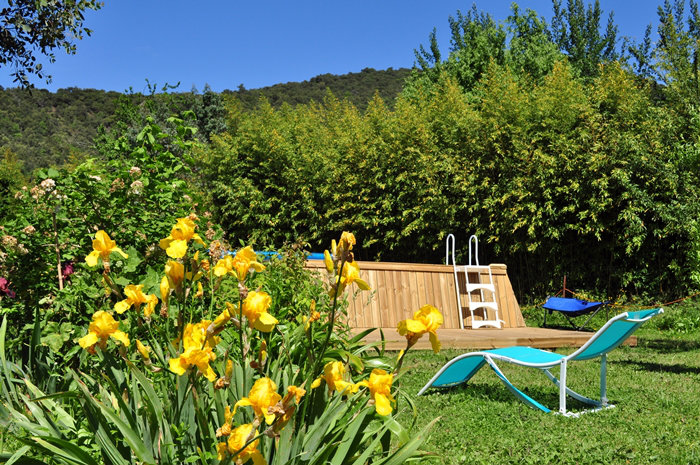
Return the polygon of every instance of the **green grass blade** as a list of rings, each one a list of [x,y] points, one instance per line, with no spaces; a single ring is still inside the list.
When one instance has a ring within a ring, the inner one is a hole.
[[[415,453],[418,449],[426,440],[430,430],[439,419],[440,418],[436,418],[423,428],[418,435],[412,437],[409,441],[404,444],[395,452],[388,457],[378,462],[377,465],[402,465],[409,459],[415,455]]]
[[[53,437],[45,437],[41,438],[33,437],[34,440],[40,439],[57,447],[62,451],[70,456],[75,463],[80,463],[88,465],[99,465],[98,463],[93,457],[78,446],[68,441]]]
[[[129,445],[135,455],[142,461],[150,464],[155,462],[150,450],[145,445],[138,432],[133,430],[112,408],[108,407],[93,397],[82,381],[77,378],[77,374],[73,373],[79,387],[87,400],[101,412],[105,419],[112,423],[122,433],[124,441]]]
[[[336,452],[331,460],[331,465],[342,465],[346,463],[348,455],[352,452],[351,448],[353,444],[357,446],[357,442],[356,440],[358,433],[364,422],[365,418],[370,411],[370,409],[363,409],[352,421],[347,427],[344,435],[340,442],[340,446],[337,448]]]
[[[10,462],[9,460],[20,451],[19,451],[13,454],[7,453],[0,453],[0,463],[4,463],[7,465],[15,464],[16,465],[47,465],[47,463],[43,461],[33,458],[24,456],[24,454],[17,457],[14,462]],[[23,450],[24,447],[31,449],[32,446],[24,446],[20,450]]]
[[[376,433],[375,438],[366,448],[363,452],[351,465],[365,465],[370,456],[376,451],[382,440],[383,436],[386,431],[386,425]]]
[[[46,451],[55,455],[62,458],[67,461],[79,465],[91,463],[82,461],[80,457],[77,457],[66,451],[60,447],[55,446],[49,442],[44,438],[33,436],[35,437],[30,438],[34,441],[42,448]]]
[[[24,380],[25,384],[29,390],[34,396],[33,402],[46,404],[49,410],[56,415],[58,423],[74,432],[75,429],[75,422],[72,417],[62,408],[58,404],[52,400],[57,395],[47,396],[26,378]]]
[[[5,347],[6,334],[7,320],[7,316],[4,316],[2,323],[0,326],[0,361],[2,370],[5,380],[3,383],[3,391],[8,402],[17,405],[19,404],[19,399],[16,392],[13,381],[11,377],[12,369],[11,365],[7,363]]]
[[[31,447],[27,445],[25,445],[19,449],[11,456],[5,461],[5,465],[11,465],[15,463],[19,459],[24,456],[25,453],[29,451]],[[3,461],[2,457],[0,457],[0,461]]]

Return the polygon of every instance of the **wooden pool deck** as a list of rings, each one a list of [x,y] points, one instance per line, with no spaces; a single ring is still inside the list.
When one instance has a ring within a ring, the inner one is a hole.
[[[592,336],[592,332],[557,329],[530,327],[495,329],[490,328],[468,329],[439,329],[437,333],[443,349],[462,349],[475,350],[490,349],[518,345],[546,349],[551,349],[565,347],[580,347]],[[401,350],[406,348],[406,339],[397,332],[396,328],[382,328],[386,350]],[[426,335],[413,346],[412,350],[431,350],[429,339]],[[367,342],[379,342],[381,336],[378,328],[363,339]],[[632,336],[624,344],[634,346],[637,342],[636,336]],[[355,328],[351,331],[356,334],[367,328]]]

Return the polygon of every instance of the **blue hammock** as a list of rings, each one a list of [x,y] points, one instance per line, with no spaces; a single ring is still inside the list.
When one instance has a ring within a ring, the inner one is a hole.
[[[597,313],[608,305],[611,301],[597,302],[589,302],[585,300],[572,298],[556,297],[549,297],[547,301],[542,305],[545,310],[543,326],[546,326],[546,319],[547,313],[551,314],[554,310],[564,315],[569,323],[574,329],[579,330],[583,329],[593,317]],[[587,314],[591,314],[582,326],[577,327],[572,318]]]

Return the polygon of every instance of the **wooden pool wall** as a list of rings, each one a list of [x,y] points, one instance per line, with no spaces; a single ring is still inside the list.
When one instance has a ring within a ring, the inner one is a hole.
[[[453,266],[424,264],[359,261],[360,275],[372,288],[371,292],[353,293],[358,289],[353,285],[350,289],[348,316],[350,326],[354,328],[395,328],[399,321],[412,317],[415,311],[425,304],[430,304],[438,308],[444,316],[443,329],[459,329],[460,325],[453,270]],[[499,316],[504,322],[503,328],[520,328],[526,326],[504,264],[490,264],[495,287],[495,298],[499,308]],[[462,293],[461,300],[463,311],[465,328],[471,328],[471,318],[469,313],[467,295]],[[306,267],[325,273],[323,262],[319,260],[309,260]],[[461,289],[465,288],[465,277],[463,272],[458,274]],[[488,272],[483,271],[479,277],[484,282],[488,282]],[[475,282],[478,273],[470,273],[470,282]],[[472,299],[479,300],[479,293],[472,293]],[[489,312],[488,319],[495,319],[494,315]],[[484,300],[491,300],[492,296],[486,295]]]

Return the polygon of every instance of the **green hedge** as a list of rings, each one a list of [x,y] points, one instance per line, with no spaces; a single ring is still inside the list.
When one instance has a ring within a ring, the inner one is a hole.
[[[272,246],[303,239],[317,251],[341,230],[354,231],[361,245],[355,256],[369,260],[441,262],[445,235],[456,232],[461,262],[466,260],[466,237],[476,233],[481,240],[482,262],[506,262],[520,297],[541,295],[558,287],[565,273],[573,285],[613,296],[622,292],[680,295],[696,285],[698,264],[698,145],[680,134],[689,132],[675,106],[661,104],[652,94],[651,88],[615,62],[604,67],[593,81],[580,81],[566,62],[561,60],[538,84],[492,62],[475,88],[468,94],[446,75],[439,78],[435,85],[415,88],[406,96],[398,99],[392,111],[376,96],[364,113],[329,94],[323,103],[274,109],[264,101],[252,112],[240,111],[235,101],[229,101],[229,132],[213,139],[202,155],[202,168],[218,217],[230,236]]]

